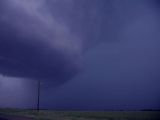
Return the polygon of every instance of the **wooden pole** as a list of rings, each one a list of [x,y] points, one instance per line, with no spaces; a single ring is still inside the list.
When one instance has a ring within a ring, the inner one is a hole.
[[[38,80],[37,93],[38,91],[37,100],[37,111],[41,110],[40,109],[40,80]]]

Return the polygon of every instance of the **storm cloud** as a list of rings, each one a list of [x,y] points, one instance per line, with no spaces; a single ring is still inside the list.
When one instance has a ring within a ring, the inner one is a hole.
[[[104,1],[98,2],[97,0],[89,1],[91,0],[84,1],[86,0],[79,1],[71,0],[67,1],[63,0],[58,1],[58,0],[51,1],[41,0],[1,0],[0,23],[0,73],[6,76],[21,77],[33,79],[38,79],[53,80],[60,83],[71,78],[80,70],[82,55],[85,51],[94,46],[101,41],[113,41],[114,37],[117,33],[119,29],[130,17],[125,18],[121,18],[118,12],[123,13],[122,16],[126,16],[122,9],[117,6],[120,2],[118,1]],[[112,34],[114,31],[115,35]]]
[[[69,26],[62,21],[59,21],[52,13],[48,8],[46,1],[42,0],[34,0],[30,1],[26,0],[6,0],[1,2],[1,6],[0,27],[1,25],[0,32],[0,73],[9,76],[22,77],[36,79],[44,79],[44,78],[49,80],[54,79],[55,81],[62,82],[67,79],[74,75],[77,71],[78,67],[78,60],[80,59],[82,50],[83,50],[82,45],[80,38],[76,36],[72,31],[71,33]],[[55,1],[56,3],[59,1]]]
[[[0,0],[0,74],[4,75],[0,77],[0,106],[7,107],[34,107],[36,102],[37,86],[36,81],[30,81],[30,79],[39,80],[43,80],[41,88],[41,108],[74,109],[111,109],[128,109],[159,108],[159,73],[160,67],[159,62],[160,58],[159,53],[160,26],[159,21],[160,5],[158,0],[51,0]],[[58,84],[51,84],[47,82],[53,82]],[[54,87],[54,85],[59,87]]]

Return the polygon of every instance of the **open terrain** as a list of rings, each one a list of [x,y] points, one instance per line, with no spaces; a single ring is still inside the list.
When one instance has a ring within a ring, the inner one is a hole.
[[[0,120],[160,120],[160,111],[105,111],[101,112],[81,111],[58,111],[42,110],[38,112],[35,110],[30,110],[12,109],[0,109]]]

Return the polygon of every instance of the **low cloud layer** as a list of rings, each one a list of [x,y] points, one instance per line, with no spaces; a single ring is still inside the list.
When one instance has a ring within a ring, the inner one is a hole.
[[[58,83],[62,83],[67,80],[74,76],[78,72],[81,65],[80,60],[81,62],[82,53],[93,46],[102,41],[115,42],[117,35],[123,26],[129,24],[133,21],[147,12],[146,6],[147,0],[145,3],[143,0],[139,1],[134,1],[128,2],[125,0],[121,1],[115,0],[111,1],[85,0],[80,1],[68,0],[69,1],[61,0],[48,1],[44,0],[1,0],[0,3],[0,12],[0,55],[0,73],[7,76],[21,77],[34,79],[53,80]]]
[[[91,47],[103,40],[111,41],[113,40],[108,39],[111,35],[106,31],[113,31],[117,29],[117,25],[114,25],[115,21],[112,18],[112,14],[105,8],[104,4],[108,6],[113,6],[108,9],[115,9],[113,5],[114,3],[102,1],[103,2],[93,1],[84,1],[86,0],[78,1],[71,0],[67,1],[63,0],[60,1],[56,0],[52,1],[40,0],[1,0],[0,25],[0,73],[6,76],[19,77],[29,78],[32,79],[53,80],[58,83],[62,83],[67,80],[74,76],[79,71],[81,64],[81,59],[82,53]],[[111,30],[110,26],[114,26]],[[106,38],[107,34],[109,37]],[[117,19],[119,17],[116,15]]]
[[[160,59],[159,52],[159,32],[160,26],[159,22],[160,18],[159,0],[73,0],[0,0],[0,72],[3,76],[0,75],[0,107],[35,107],[37,100],[37,86],[36,81],[31,81],[28,79],[43,80],[41,87],[40,104],[41,108],[74,109],[108,109],[128,109],[155,108],[159,108],[159,73],[160,67],[159,63]],[[81,74],[77,74],[83,67]],[[50,84],[51,81],[58,84]],[[53,87],[61,84],[62,86]]]
[[[71,32],[69,26],[62,22],[57,20],[52,14],[51,10],[48,9],[47,4],[44,0],[34,0],[30,1],[26,0],[7,0],[5,1],[1,1],[2,8],[1,12],[0,21],[0,67],[1,65],[0,71],[3,75],[19,77],[23,77],[35,79],[46,79],[50,80],[53,79],[58,82],[62,82],[66,79],[68,79],[75,74],[78,68],[78,61],[81,57],[82,47],[81,40]]]

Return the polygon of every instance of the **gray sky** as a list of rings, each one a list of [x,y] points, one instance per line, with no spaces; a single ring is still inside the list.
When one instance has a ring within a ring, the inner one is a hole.
[[[39,78],[42,82],[41,104],[41,108],[63,109],[89,109],[93,110],[116,109],[151,109],[160,108],[160,96],[159,81],[160,77],[159,73],[160,69],[159,41],[160,37],[159,31],[160,27],[159,4],[156,0],[107,0],[80,0],[82,1],[74,0],[56,0],[52,1],[40,0],[1,0],[0,33],[0,73],[2,74],[0,77],[0,107],[35,107],[36,103],[36,82]]]

